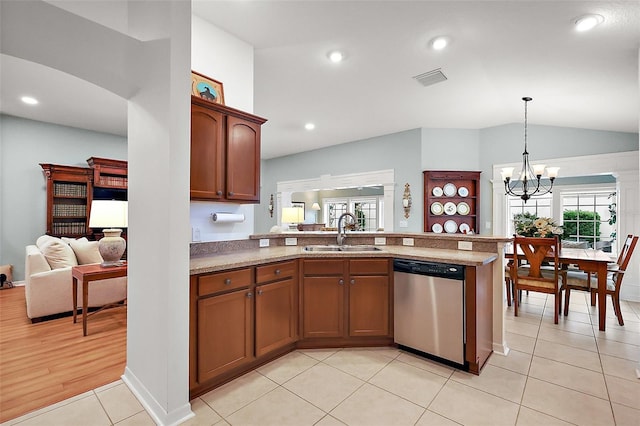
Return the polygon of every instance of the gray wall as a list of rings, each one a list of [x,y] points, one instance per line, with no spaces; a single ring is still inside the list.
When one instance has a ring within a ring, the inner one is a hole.
[[[528,124],[528,149],[531,161],[553,158],[573,157],[616,152],[637,151],[639,146],[638,133],[629,133],[534,125]],[[492,203],[491,196],[493,189],[490,181],[493,171],[493,165],[521,161],[524,144],[522,124],[509,124],[480,130],[480,167],[483,172],[481,176],[481,192],[483,197],[481,204],[481,219],[483,223],[492,219]],[[491,231],[483,228],[481,232],[486,233]],[[558,175],[562,178],[562,168]],[[589,174],[587,169],[584,174]]]
[[[486,228],[485,223],[492,220],[492,187],[490,182],[494,164],[517,162],[521,161],[523,148],[523,124],[509,124],[491,128],[476,130],[452,129],[417,129],[283,157],[263,161],[262,200],[268,200],[271,193],[275,194],[276,182],[318,177],[324,174],[334,175],[394,168],[396,175],[395,225],[394,231],[422,232],[423,203],[422,170],[470,170],[481,171],[481,181],[480,234],[492,234],[492,228]],[[638,134],[547,126],[529,125],[528,132],[529,151],[532,160],[580,156],[614,152],[638,151]],[[413,205],[407,228],[399,229],[398,222],[403,219],[400,203],[405,182],[409,182],[412,190]],[[267,232],[277,220],[264,214],[256,214],[256,232]],[[577,180],[569,183],[579,184],[584,182]]]
[[[88,167],[86,160],[92,156],[127,160],[127,139],[123,137],[24,119],[0,114],[0,264],[12,264],[14,268],[14,280],[24,280],[24,261],[25,245],[34,244],[37,237],[44,234],[46,229],[46,182],[39,163],[49,163],[76,166]]]
[[[282,181],[315,178],[328,174],[337,175],[391,169],[395,169],[396,193],[396,201],[394,205],[395,228],[398,229],[398,220],[404,220],[400,203],[405,182],[411,185],[414,205],[420,202],[415,198],[420,195],[422,185],[420,157],[421,129],[414,129],[402,132],[334,146],[324,149],[315,150],[268,160],[262,161],[262,182],[261,205],[265,208],[256,210],[255,227],[256,233],[268,232],[271,227],[277,224],[276,213],[272,218],[265,214],[270,194],[276,194],[276,183]],[[408,227],[405,231],[420,232],[422,227],[422,217],[413,213],[408,220]],[[276,205],[276,209],[281,207]]]

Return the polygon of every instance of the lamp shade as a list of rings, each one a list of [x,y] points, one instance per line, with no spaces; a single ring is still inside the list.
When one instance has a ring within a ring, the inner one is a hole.
[[[282,209],[282,223],[299,223],[303,222],[304,218],[304,211],[302,208],[292,207],[287,207]]]
[[[321,210],[320,205],[319,207],[319,203],[315,202],[312,205],[311,209],[314,210],[318,211]]]
[[[106,200],[93,200],[91,204],[89,227],[92,228],[126,228],[128,225],[128,201]]]

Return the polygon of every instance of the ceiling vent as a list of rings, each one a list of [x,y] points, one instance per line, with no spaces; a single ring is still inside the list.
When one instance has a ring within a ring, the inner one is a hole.
[[[443,81],[447,80],[447,78],[442,72],[440,68],[412,77],[415,79],[421,84],[426,87]]]

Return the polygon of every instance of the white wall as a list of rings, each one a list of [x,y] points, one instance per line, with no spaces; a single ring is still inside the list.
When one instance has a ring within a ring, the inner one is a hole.
[[[192,37],[191,41],[192,51],[191,66],[193,70],[219,81],[223,83],[225,105],[248,112],[253,112],[253,47],[214,26],[200,17],[192,15]],[[197,201],[191,203],[190,217],[191,227],[191,236],[193,241],[215,241],[245,239],[254,232],[254,204],[241,204]],[[245,221],[240,223],[214,223],[211,219],[211,212],[220,212],[241,213],[245,215]]]

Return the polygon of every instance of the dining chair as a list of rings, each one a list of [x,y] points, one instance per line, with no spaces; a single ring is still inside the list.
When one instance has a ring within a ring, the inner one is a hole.
[[[557,236],[550,238],[524,237],[514,235],[513,261],[510,268],[510,275],[513,282],[514,315],[518,316],[519,297],[517,297],[519,291],[524,290],[545,293],[554,295],[554,323],[558,324],[558,317],[561,310],[560,279],[564,274],[558,261],[559,247],[559,241]],[[525,259],[529,267],[516,267]],[[553,262],[550,266],[542,267],[545,261]]]
[[[624,274],[629,263],[639,237],[629,234],[626,238],[624,245],[622,247],[616,263],[609,266],[608,271],[606,294],[611,296],[613,305],[618,321],[619,325],[623,326],[624,324],[622,313],[620,307],[620,301],[619,296]],[[564,316],[568,315],[568,309],[571,290],[591,291],[591,305],[595,306],[598,289],[597,274],[575,271],[577,272],[568,272],[565,282],[562,289],[565,291],[565,297]]]

